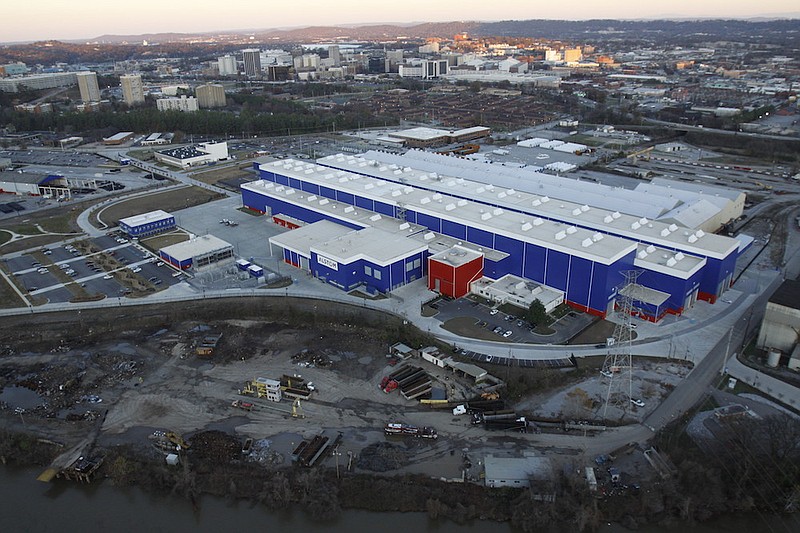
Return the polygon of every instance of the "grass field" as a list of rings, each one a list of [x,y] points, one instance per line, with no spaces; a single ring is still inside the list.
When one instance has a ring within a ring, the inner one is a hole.
[[[207,184],[214,185],[223,180],[253,177],[253,173],[240,169],[240,164],[238,163],[235,165],[229,166],[222,168],[211,170],[193,173],[191,177]]]
[[[19,296],[4,278],[0,278],[0,308],[6,308],[6,309],[18,307],[24,307],[26,304]]]
[[[198,187],[192,186],[134,198],[113,205],[104,210],[99,216],[108,226],[115,226],[120,219],[147,212],[160,209],[167,212],[171,212],[206,203],[224,197],[221,194]]]
[[[141,240],[139,243],[153,250],[157,250],[168,246],[189,240],[189,236],[185,233],[181,231],[178,231],[164,234]]]

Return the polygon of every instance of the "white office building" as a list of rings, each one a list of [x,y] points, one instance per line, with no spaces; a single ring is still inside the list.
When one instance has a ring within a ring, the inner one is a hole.
[[[80,72],[76,73],[81,99],[85,103],[100,101],[100,92],[97,79],[97,76],[95,72],[87,71],[85,72]]]

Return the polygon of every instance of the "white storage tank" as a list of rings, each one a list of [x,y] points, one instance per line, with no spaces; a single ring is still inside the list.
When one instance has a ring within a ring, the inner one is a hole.
[[[766,365],[772,368],[776,368],[778,366],[781,356],[781,351],[772,349],[768,352]]]

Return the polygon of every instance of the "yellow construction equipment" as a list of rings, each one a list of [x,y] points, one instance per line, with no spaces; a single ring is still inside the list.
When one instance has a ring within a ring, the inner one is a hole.
[[[626,156],[629,163],[635,163],[637,159],[645,159],[649,161],[651,157],[651,153],[655,147],[651,146],[631,153]]]
[[[177,447],[180,449],[187,449],[191,446],[182,438],[182,436],[174,432],[165,432],[164,437]]]
[[[296,398],[292,404],[292,417],[297,418],[304,418],[304,415],[299,398]]]
[[[487,400],[497,400],[501,397],[500,396],[498,392],[485,392],[480,395],[482,399]]]

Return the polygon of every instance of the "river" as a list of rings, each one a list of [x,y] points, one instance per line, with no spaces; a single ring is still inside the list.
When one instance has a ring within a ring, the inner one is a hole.
[[[121,489],[104,482],[86,486],[61,480],[46,484],[35,479],[41,469],[0,467],[0,499],[2,503],[0,515],[0,532],[74,532],[111,531],[115,533],[148,531],[148,533],[184,531],[204,532],[277,530],[283,533],[301,532],[308,533],[323,531],[358,533],[365,531],[384,533],[432,532],[439,533],[454,533],[468,531],[472,533],[519,533],[508,524],[478,521],[464,526],[445,520],[430,520],[425,513],[381,513],[347,510],[335,521],[323,523],[311,521],[298,508],[274,512],[243,502],[232,502],[218,498],[206,497],[201,500],[199,510],[195,511],[190,503],[182,498],[151,496],[136,488]],[[754,531],[800,532],[800,517],[761,517],[757,515],[721,517],[709,524],[669,527],[647,527],[637,530],[643,533],[750,533]],[[629,531],[615,524],[600,527],[601,533],[620,533]]]

